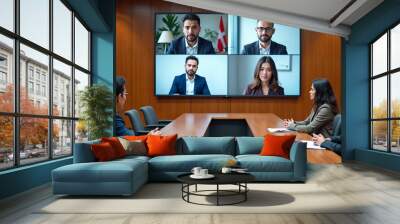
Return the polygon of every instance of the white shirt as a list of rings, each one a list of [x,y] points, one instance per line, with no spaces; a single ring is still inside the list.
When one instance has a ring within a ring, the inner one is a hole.
[[[269,46],[267,48],[263,48],[260,41],[259,42],[259,54],[262,55],[269,55],[270,53],[271,40]]]
[[[196,42],[193,46],[193,47],[190,46],[187,41],[185,37],[186,53],[186,54],[191,55],[197,54],[198,50],[198,38]]]
[[[195,75],[193,79],[189,79],[189,77],[186,73],[186,95],[194,95],[194,91]]]

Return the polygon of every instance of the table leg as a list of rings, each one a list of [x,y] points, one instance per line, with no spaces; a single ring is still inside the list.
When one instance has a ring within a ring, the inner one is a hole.
[[[217,206],[219,206],[219,184],[217,184]]]

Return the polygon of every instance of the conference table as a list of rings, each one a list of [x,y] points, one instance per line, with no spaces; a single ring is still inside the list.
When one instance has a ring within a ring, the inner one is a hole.
[[[263,137],[267,132],[268,134],[267,128],[278,128],[283,127],[283,120],[273,113],[184,113],[160,130],[163,135],[178,134],[178,137],[193,136],[201,137],[204,136],[209,136],[210,124],[213,123],[221,124],[222,127],[226,123],[228,128],[231,129],[229,124],[232,120],[232,124],[238,124],[246,126],[250,135],[248,136],[256,136]],[[341,157],[335,153],[329,150],[313,149],[307,149],[307,159],[309,163],[322,164],[334,164],[341,163]],[[296,134],[296,140],[311,140],[311,136],[305,133],[295,132],[290,132]]]

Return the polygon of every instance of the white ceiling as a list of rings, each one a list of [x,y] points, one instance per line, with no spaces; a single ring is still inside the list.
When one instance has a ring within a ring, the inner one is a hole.
[[[226,13],[253,18],[258,19],[266,19],[278,23],[315,31],[333,34],[346,37],[351,33],[350,26],[382,2],[384,0],[164,0],[171,2],[205,9],[213,11]],[[335,16],[350,3],[352,4],[345,10],[334,20]]]

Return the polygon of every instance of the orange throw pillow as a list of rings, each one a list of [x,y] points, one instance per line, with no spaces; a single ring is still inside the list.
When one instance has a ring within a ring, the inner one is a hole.
[[[148,156],[155,157],[153,156],[170,155],[175,155],[176,153],[176,147],[177,134],[168,136],[154,135],[149,135],[147,136]]]
[[[103,161],[107,161],[112,160],[117,158],[117,157],[113,148],[111,144],[107,142],[103,142],[99,144],[93,144],[91,145],[91,149],[96,159],[96,160],[101,162]]]
[[[264,137],[264,144],[262,149],[260,153],[260,155],[265,156],[278,156],[283,157],[289,159],[290,151],[290,149],[292,145],[296,138],[296,135],[276,135],[266,134]]]
[[[117,158],[125,157],[126,155],[126,151],[123,146],[120,142],[118,138],[116,137],[103,137],[101,140],[101,142],[109,142],[112,147],[114,151]]]

